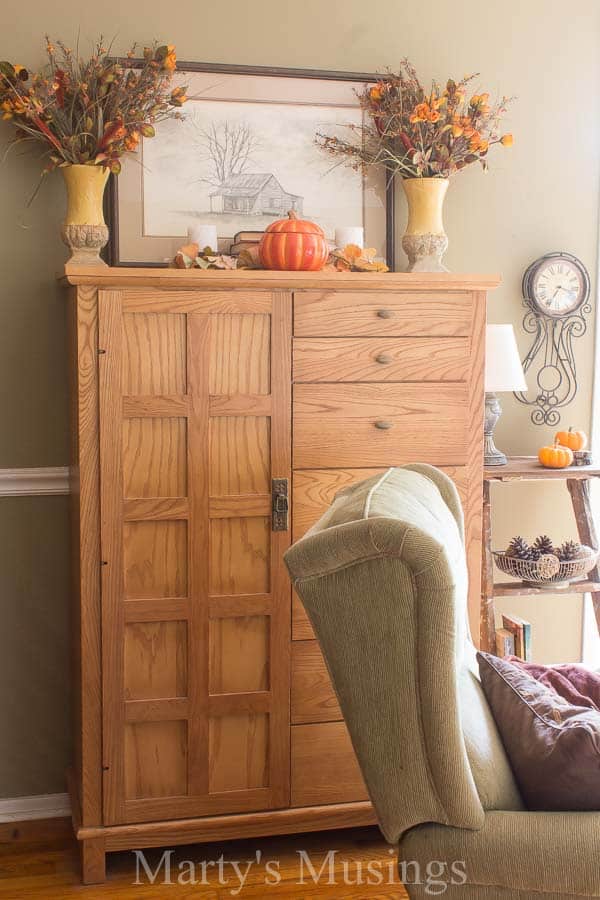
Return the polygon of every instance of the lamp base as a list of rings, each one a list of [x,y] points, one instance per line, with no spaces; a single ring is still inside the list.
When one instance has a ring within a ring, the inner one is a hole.
[[[501,406],[495,393],[486,391],[485,398],[484,443],[484,464],[486,467],[506,465],[508,461],[506,455],[496,448],[493,437],[493,433],[498,420],[502,412]]]

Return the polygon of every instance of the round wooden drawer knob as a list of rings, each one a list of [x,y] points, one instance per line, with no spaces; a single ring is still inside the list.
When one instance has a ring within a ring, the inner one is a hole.
[[[390,364],[392,361],[392,357],[390,354],[382,353],[375,357],[377,363],[384,365]]]
[[[392,428],[394,424],[388,421],[379,420],[374,423],[375,427],[381,430],[388,430]]]
[[[383,308],[385,309],[379,309],[377,312],[377,316],[383,319],[387,319],[392,318],[394,314],[392,310]]]

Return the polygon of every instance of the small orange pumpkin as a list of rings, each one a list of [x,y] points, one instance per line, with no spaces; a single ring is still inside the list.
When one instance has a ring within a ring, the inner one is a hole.
[[[288,214],[288,218],[275,221],[268,226],[259,244],[260,261],[265,269],[296,271],[317,271],[323,268],[329,256],[329,248],[323,231],[316,223],[299,219],[292,209]]]
[[[560,431],[555,434],[555,441],[565,447],[567,447],[573,451],[580,451],[586,449],[588,441],[586,433],[580,430],[574,430],[571,425],[567,431]]]
[[[556,441],[553,445],[540,448],[538,455],[538,459],[542,466],[549,468],[562,469],[570,466],[573,462],[573,453],[571,449],[560,444]]]

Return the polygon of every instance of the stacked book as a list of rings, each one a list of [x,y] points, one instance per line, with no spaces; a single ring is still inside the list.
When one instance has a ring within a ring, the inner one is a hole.
[[[257,247],[264,233],[263,231],[241,231],[236,233],[229,251],[231,256],[238,256],[244,250],[250,250]]]
[[[525,661],[531,661],[531,624],[516,615],[502,615],[502,627],[496,630],[496,652],[499,657],[516,656]]]

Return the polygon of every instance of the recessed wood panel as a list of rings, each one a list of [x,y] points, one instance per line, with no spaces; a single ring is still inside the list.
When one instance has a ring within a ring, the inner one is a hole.
[[[291,729],[291,805],[295,807],[364,800],[368,799],[368,794],[356,759],[345,723],[337,722],[308,725],[294,725]]]
[[[128,498],[159,497],[181,497],[187,495],[187,448],[186,444],[187,422],[185,418],[131,418],[123,420],[123,463],[124,495]]]
[[[138,700],[181,697],[187,696],[187,622],[177,621],[165,621],[163,622],[139,622],[127,624],[125,628],[124,645],[124,697],[129,700]]]
[[[175,597],[185,597],[187,593],[187,523],[183,521],[140,521],[136,522],[125,522],[123,528],[123,543],[125,586],[125,596],[132,599]]]
[[[313,468],[367,466],[375,467],[419,461],[439,465],[461,465],[467,463],[469,426],[469,390],[467,384],[404,384],[359,383],[355,384],[297,384],[294,388],[294,468]]]
[[[270,394],[270,315],[219,315],[211,318],[209,357],[210,361],[209,378],[209,394]]]
[[[209,724],[209,793],[250,789],[268,786],[269,751],[269,716],[264,714],[240,714],[211,718]]]
[[[468,377],[470,362],[469,338],[361,338],[294,338],[293,362],[293,377],[295,382],[420,382],[424,381],[433,382],[464,381]]]
[[[210,623],[210,657],[209,690],[211,694],[265,691],[269,689],[269,631],[270,619],[266,616],[245,616],[240,617],[212,619]]]
[[[226,496],[230,494],[250,494],[270,492],[270,418],[263,416],[221,416],[211,417],[209,427],[209,481],[211,496]]]
[[[127,395],[153,395],[185,394],[187,382],[186,365],[186,315],[144,313],[140,314],[124,313],[123,318],[122,374],[123,393]]]
[[[291,724],[298,724],[339,721],[343,718],[321,650],[316,640],[293,641],[292,648],[291,696]]]
[[[139,722],[125,724],[125,799],[157,798],[183,795],[187,794],[187,723],[183,721],[162,721],[158,722]]]
[[[210,562],[209,585],[211,594],[247,594],[268,592],[270,585],[270,519],[263,517],[234,518],[213,519],[210,523]]]
[[[412,293],[408,291],[307,291],[294,294],[294,336],[331,336],[335,337],[358,336],[466,336],[470,334],[473,319],[474,295],[465,292],[461,294],[437,292]]]

